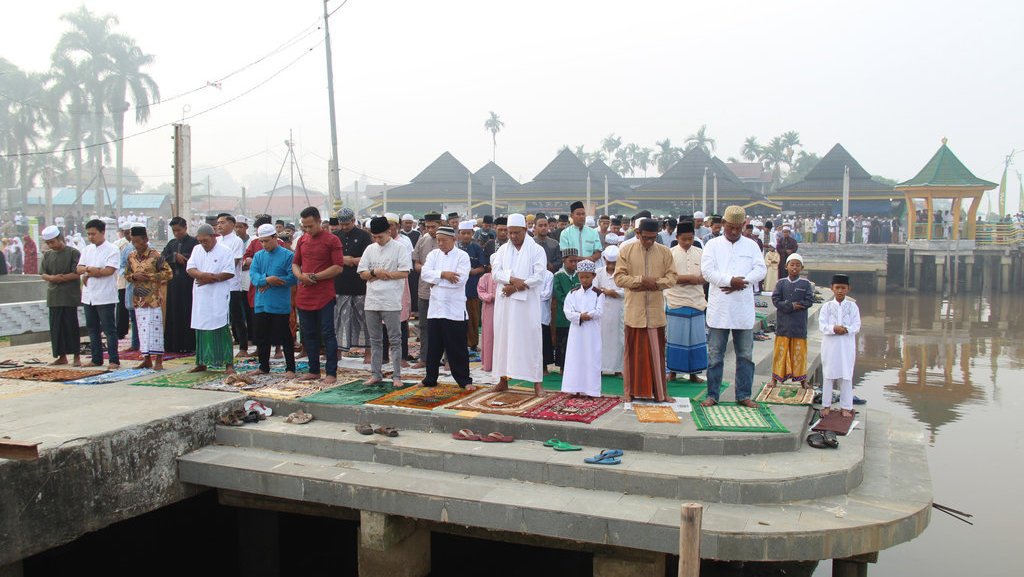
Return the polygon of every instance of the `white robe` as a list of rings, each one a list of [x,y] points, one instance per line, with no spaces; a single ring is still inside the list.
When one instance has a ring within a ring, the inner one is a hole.
[[[606,269],[599,267],[594,283],[598,288],[614,290],[620,297],[614,298],[605,296],[602,309],[601,321],[601,340],[602,344],[601,365],[601,371],[611,373],[619,373],[623,372],[624,348],[624,289],[615,284],[612,274],[607,273]]]
[[[214,330],[227,325],[229,321],[229,306],[231,286],[230,279],[203,285],[193,284],[193,301],[190,325],[192,329],[203,330]],[[218,242],[209,253],[200,243],[195,246],[186,265],[186,270],[196,269],[200,271],[216,274],[227,273],[234,275],[235,271],[234,255],[230,248]]]
[[[601,328],[602,308],[606,298],[592,289],[588,290],[577,287],[567,294],[563,307],[563,311],[570,324],[561,389],[564,393],[580,393],[593,397],[601,397],[601,363],[602,355]],[[591,320],[580,322],[582,313],[589,313]]]
[[[540,295],[544,279],[543,271],[547,269],[547,256],[545,250],[527,235],[520,249],[516,249],[512,242],[505,243],[497,251],[492,262],[492,278],[497,286],[494,309],[494,340],[492,373],[498,376],[538,383],[543,380],[541,328]],[[523,279],[530,290],[515,292],[510,296],[505,296],[502,291],[512,277]]]
[[[845,298],[841,303],[833,299],[823,304],[819,314],[819,328],[824,337],[821,348],[822,379],[839,379],[852,380],[856,353],[856,335],[859,331],[861,323],[858,305],[849,298]],[[838,335],[833,332],[836,325],[843,326],[848,330],[848,334]]]

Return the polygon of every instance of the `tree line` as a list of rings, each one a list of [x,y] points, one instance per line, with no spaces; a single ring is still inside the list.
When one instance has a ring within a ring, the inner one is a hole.
[[[115,15],[97,15],[83,6],[60,17],[67,27],[54,48],[49,70],[42,72],[26,71],[0,56],[0,154],[9,155],[0,157],[0,185],[17,195],[10,203],[25,205],[28,192],[40,178],[45,186],[74,183],[80,193],[111,160],[115,165],[117,199],[119,211],[123,202],[124,174],[124,133],[125,115],[131,113],[139,125],[149,121],[151,105],[161,100],[158,85],[145,69],[154,63],[154,56],[144,52],[132,37],[114,30],[119,22]],[[101,212],[105,200],[98,194],[96,212]],[[81,211],[80,196],[76,208]]]

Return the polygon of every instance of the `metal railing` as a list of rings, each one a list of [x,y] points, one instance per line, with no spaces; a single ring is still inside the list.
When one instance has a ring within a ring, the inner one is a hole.
[[[958,239],[963,240],[975,240],[978,245],[1012,245],[1024,243],[1024,230],[1013,223],[998,223],[980,222],[975,224],[975,230],[974,239],[971,238],[968,223],[959,222],[952,225],[958,228]],[[911,233],[911,240],[923,240],[928,239],[937,241],[950,240],[954,238],[952,228],[946,229],[943,224],[933,223],[929,236],[929,224],[916,222]]]

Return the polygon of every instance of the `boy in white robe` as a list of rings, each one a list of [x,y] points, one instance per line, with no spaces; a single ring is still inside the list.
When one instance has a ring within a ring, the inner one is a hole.
[[[576,271],[581,284],[567,294],[563,307],[565,315],[570,324],[566,351],[561,391],[594,397],[601,397],[601,360],[602,354],[600,321],[605,297],[600,290],[593,286],[595,274],[595,262],[585,259],[578,262]]]
[[[821,359],[823,378],[822,407],[821,416],[828,416],[832,402],[833,386],[840,387],[840,400],[841,410],[844,417],[852,416],[853,406],[852,378],[856,354],[856,335],[859,331],[861,323],[859,309],[855,302],[846,297],[850,287],[848,275],[837,274],[832,277],[831,287],[835,298],[822,306],[819,315],[819,327],[823,337],[821,352]]]
[[[598,262],[597,274],[593,285],[601,290],[605,297],[604,304],[602,309],[601,326],[602,353],[601,366],[601,372],[621,375],[623,370],[624,332],[624,289],[616,285],[613,277],[619,251],[618,246],[613,244],[605,248],[602,260],[607,263],[602,267]]]

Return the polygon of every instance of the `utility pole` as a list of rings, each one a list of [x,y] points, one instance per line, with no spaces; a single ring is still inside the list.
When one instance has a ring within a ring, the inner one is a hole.
[[[328,0],[324,0],[324,20],[327,75],[329,103],[330,125],[332,148],[332,154],[329,166],[329,192],[332,203],[332,211],[335,203],[341,200],[340,190],[338,156],[338,146],[334,95],[332,53],[329,29],[329,14],[327,8]]]

